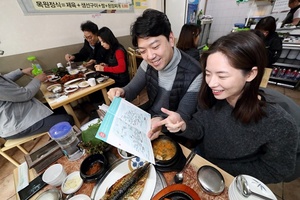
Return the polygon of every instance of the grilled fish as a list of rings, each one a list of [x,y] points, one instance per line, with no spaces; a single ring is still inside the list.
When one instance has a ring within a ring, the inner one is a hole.
[[[129,173],[125,175],[121,178],[109,188],[101,199],[102,200],[108,200],[131,199],[138,199],[141,194],[143,190],[143,185],[144,187],[149,172],[150,170],[150,163],[146,163],[145,165],[137,169],[136,169]],[[141,187],[142,184],[142,189]]]

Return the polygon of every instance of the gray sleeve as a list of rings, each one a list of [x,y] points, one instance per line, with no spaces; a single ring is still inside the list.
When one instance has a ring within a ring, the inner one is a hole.
[[[186,121],[190,120],[192,116],[196,111],[198,94],[200,87],[202,79],[202,72],[201,74],[197,76],[190,86],[187,92],[183,97],[180,102],[178,108],[176,112],[180,114],[184,121]]]
[[[131,81],[124,87],[123,88],[125,92],[125,98],[127,101],[131,101],[135,99],[140,92],[145,88],[146,84],[146,72],[147,64],[144,60],[140,65],[137,71],[137,72]]]

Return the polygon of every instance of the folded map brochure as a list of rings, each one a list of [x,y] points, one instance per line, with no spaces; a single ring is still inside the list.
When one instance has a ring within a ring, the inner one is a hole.
[[[96,137],[97,138],[129,153],[130,153],[144,160],[155,164],[154,156],[151,141],[147,135],[151,127],[151,115],[134,105],[122,98],[116,96],[113,100],[107,111],[101,124],[97,132]]]

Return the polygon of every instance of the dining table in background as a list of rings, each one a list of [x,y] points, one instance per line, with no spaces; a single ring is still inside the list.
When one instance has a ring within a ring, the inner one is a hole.
[[[198,155],[196,155],[188,166],[184,172],[185,177],[183,183],[188,186],[195,190],[201,199],[213,199],[224,200],[229,199],[228,194],[228,189],[230,185],[234,179],[234,177],[225,171]],[[221,173],[224,178],[225,184],[225,190],[219,195],[211,195],[203,191],[200,187],[197,181],[197,172],[199,168],[206,165],[212,166],[217,169]],[[86,154],[77,161],[68,161],[67,157],[63,156],[55,162],[63,165],[66,172],[69,174],[75,171],[79,171],[81,163],[88,155]],[[75,194],[85,194],[90,197],[91,197],[94,188],[96,184],[95,182],[84,182],[82,186]],[[157,172],[162,174],[166,182],[167,186],[174,184],[174,176],[176,173],[176,171],[171,171],[169,172]],[[110,156],[109,160],[113,160],[117,161],[121,158],[117,152],[117,149],[114,147],[110,149]],[[33,180],[35,178],[43,172],[37,173],[34,168],[30,168],[28,173],[29,181]],[[53,187],[47,184],[45,187],[38,192],[32,197],[30,199],[34,200],[43,192]],[[18,168],[13,170],[15,188],[17,188],[18,182]],[[182,145],[180,145],[185,156],[187,156],[191,151],[187,148]],[[19,200],[18,192],[16,192],[17,199]],[[59,189],[61,188],[57,187]]]
[[[46,82],[42,83],[40,89],[45,99],[49,105],[53,110],[62,106],[63,106],[66,112],[73,117],[75,124],[77,127],[81,127],[81,124],[73,109],[71,105],[71,101],[72,102],[87,96],[90,94],[95,92],[101,90],[103,95],[104,99],[106,105],[110,105],[110,101],[107,95],[107,87],[110,86],[116,82],[113,79],[109,78],[103,82],[99,83],[94,86],[90,86],[85,88],[80,88],[74,92],[67,94],[67,97],[62,97],[53,99],[48,97],[53,96],[53,93],[47,90],[47,87],[54,83]]]

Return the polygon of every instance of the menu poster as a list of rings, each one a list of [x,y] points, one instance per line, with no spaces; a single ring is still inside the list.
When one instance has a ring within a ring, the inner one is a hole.
[[[114,146],[130,153],[134,155],[139,157],[144,160],[155,164],[152,146],[151,142],[147,135],[151,127],[151,115],[134,105],[122,98],[116,97],[112,102],[108,109],[95,137],[106,142]]]

